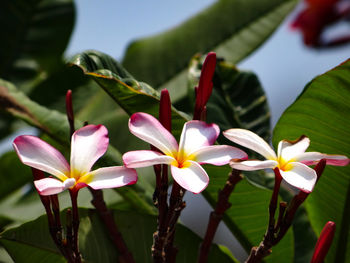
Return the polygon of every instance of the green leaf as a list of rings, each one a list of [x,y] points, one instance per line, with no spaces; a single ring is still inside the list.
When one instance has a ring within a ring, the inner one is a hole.
[[[68,153],[69,150],[69,138],[70,140],[68,123],[65,115],[57,111],[51,110],[39,105],[30,99],[23,93],[17,90],[14,85],[6,81],[0,80],[0,96],[3,102],[0,107],[10,113],[15,117],[19,118],[27,122],[31,125],[38,128],[55,140],[63,147],[65,148]],[[151,205],[145,201],[142,195],[142,188],[139,183],[137,187],[126,187],[118,188],[115,190],[126,199],[132,201],[132,204],[136,206],[140,209],[145,212],[153,213],[154,209],[153,204]],[[97,162],[101,166],[110,166],[123,163],[121,161],[121,154],[116,149],[111,146],[109,146],[107,153]],[[82,127],[82,122],[76,120],[76,127]],[[141,197],[137,192],[139,188]]]
[[[50,258],[50,262],[65,262],[59,254],[52,241],[49,235],[46,216],[42,216],[34,221],[26,223],[17,228],[12,229],[3,233],[1,237],[0,242],[14,259],[15,262],[49,262],[38,260],[40,256],[44,258]],[[100,221],[98,216],[94,210],[80,209],[79,246],[85,263],[86,262],[117,262],[118,258],[117,252],[109,238],[104,224]],[[114,217],[120,231],[129,249],[132,253],[136,262],[153,262],[151,258],[151,248],[153,240],[152,235],[156,228],[156,217],[143,214],[138,214],[134,212],[114,211]],[[196,262],[198,248],[202,240],[188,229],[181,225],[177,226],[175,243],[179,250],[177,257],[177,262]],[[216,246],[214,246],[209,257],[209,262],[232,262],[231,259]],[[65,216],[65,212],[61,212],[61,218]]]
[[[348,121],[350,114],[350,59],[339,66],[317,77],[306,86],[303,92],[299,97],[284,113],[277,124],[274,131],[273,140],[275,145],[282,139],[288,139],[293,140],[304,134],[310,138],[311,144],[308,150],[332,154],[342,154],[350,156],[350,124]],[[327,166],[320,180],[317,184],[313,192],[308,198],[306,202],[306,207],[312,226],[317,234],[319,235],[326,222],[330,220],[336,223],[337,229],[331,250],[329,252],[326,262],[349,262],[350,258],[350,219],[350,166],[342,167]]]
[[[132,43],[128,48],[122,63],[135,77],[156,87],[168,88],[172,95],[180,97],[185,94],[187,66],[192,56],[198,53],[206,53],[213,50],[220,56],[235,64],[252,52],[267,39],[295,5],[298,1],[292,0],[221,0],[176,27],[158,35],[141,39]]]
[[[7,0],[2,2],[0,13],[0,23],[7,26],[2,26],[2,40],[0,43],[0,77],[14,81],[32,80],[38,72],[49,72],[56,68],[56,64],[61,64],[62,59],[62,55],[67,45],[74,25],[75,13],[73,2],[70,0],[34,0],[30,1],[24,0]]]
[[[131,75],[125,71],[121,65],[112,58],[107,55],[97,51],[86,51],[86,52],[76,55],[70,63],[81,68],[86,75],[92,78],[117,102],[124,111],[130,115],[136,112],[145,112],[157,117],[159,109],[159,93],[151,87],[145,83],[139,82],[137,80],[133,79]],[[175,137],[179,137],[183,125],[188,118],[174,108],[172,110],[172,123]]]
[[[232,205],[225,214],[223,220],[231,231],[248,253],[249,253],[252,246],[258,246],[262,240],[266,230],[268,222],[268,207],[272,192],[268,190],[251,185],[246,179],[238,183],[230,197],[229,201]],[[206,164],[205,169],[208,173],[211,182],[203,193],[208,202],[214,207],[217,199],[218,191],[224,187],[229,173],[231,169],[228,167],[215,167],[207,165]],[[293,234],[291,230],[289,230],[286,235],[278,245],[272,248],[272,254],[266,258],[265,262],[293,262],[294,246]]]

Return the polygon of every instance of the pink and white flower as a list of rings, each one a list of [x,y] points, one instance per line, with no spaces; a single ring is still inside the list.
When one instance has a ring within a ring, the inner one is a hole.
[[[215,124],[207,124],[204,122],[195,120],[185,123],[180,139],[179,145],[171,133],[166,129],[162,125],[157,119],[150,115],[145,113],[134,113],[129,120],[129,128],[132,134],[156,147],[160,152],[149,150],[132,151],[128,152],[123,155],[123,160],[126,167],[135,168],[150,166],[158,164],[166,164],[171,166],[171,172],[174,179],[179,185],[185,189],[194,193],[199,193],[207,187],[209,181],[209,177],[201,165],[205,163],[216,165],[225,165],[232,159],[247,159],[247,154],[241,150],[230,146],[222,145],[213,145],[217,138],[220,132],[219,127]]]
[[[257,160],[235,161],[230,162],[231,167],[236,169],[249,171],[270,168],[274,168],[278,167],[281,175],[284,180],[291,185],[305,192],[311,192],[316,182],[317,178],[316,172],[308,166],[315,164],[322,159],[325,159],[328,165],[344,166],[348,164],[349,160],[346,156],[340,155],[330,155],[317,152],[305,152],[310,144],[310,140],[305,136],[301,136],[298,140],[293,142],[285,140],[280,141],[278,145],[277,155],[271,147],[260,137],[251,131],[243,129],[230,129],[222,133],[225,137],[238,144],[255,151],[267,159],[263,161]]]
[[[41,195],[50,195],[59,193],[66,189],[79,189],[86,186],[90,186],[94,189],[113,188],[136,183],[137,179],[137,174],[135,170],[120,166],[106,167],[91,171],[92,165],[106,152],[109,143],[108,132],[106,128],[102,125],[88,125],[74,132],[71,141],[71,146],[70,165],[59,151],[44,141],[34,136],[25,135],[17,137],[13,143],[14,148],[22,163],[55,176],[57,178],[46,178],[34,181],[35,186]]]

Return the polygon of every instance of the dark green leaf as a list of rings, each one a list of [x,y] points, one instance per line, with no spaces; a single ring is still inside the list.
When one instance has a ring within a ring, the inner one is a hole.
[[[70,37],[74,25],[75,11],[72,0],[6,0],[2,2],[0,13],[0,22],[2,25],[2,39],[0,43],[0,77],[14,81],[32,80],[38,72],[49,72],[56,68],[56,64],[61,64],[62,56]]]
[[[0,200],[10,194],[15,190],[17,190],[24,185],[29,182],[32,178],[28,172],[29,168],[23,165],[20,161],[16,153],[12,151],[5,154],[1,156],[0,161],[0,179],[2,183],[0,185]]]
[[[14,259],[16,263],[27,262],[59,262],[63,262],[49,235],[46,216],[42,216],[34,221],[26,223],[17,228],[6,231],[2,236],[0,241]],[[92,210],[80,209],[79,246],[85,262],[117,262],[118,256],[117,252],[110,240],[104,224],[100,222],[97,214]],[[114,216],[117,224],[129,249],[132,253],[136,262],[152,262],[151,255],[152,235],[156,228],[156,217],[132,212],[115,211]],[[182,225],[178,225],[175,243],[179,250],[177,257],[177,262],[195,262],[201,239]],[[216,246],[214,246],[210,255],[209,262],[232,262],[231,259]],[[40,256],[51,261],[41,261],[37,259]],[[61,217],[65,216],[65,212],[61,212]]]
[[[308,150],[333,154],[342,154],[350,156],[350,124],[348,120],[350,115],[350,61],[348,60],[339,66],[312,80],[305,88],[303,92],[299,97],[285,112],[277,124],[274,132],[273,141],[275,145],[282,139],[288,139],[293,140],[304,134],[310,138],[311,144]],[[330,220],[336,223],[337,229],[333,243],[326,262],[349,262],[350,258],[350,184],[350,166],[344,167],[336,167],[328,166],[316,186],[313,192],[308,198],[306,202],[306,208],[313,228],[318,236],[326,222]]]
[[[161,86],[168,89],[176,96],[180,96],[185,94],[187,66],[192,56],[199,52],[204,53],[211,51],[215,51],[220,56],[235,64],[248,55],[266,40],[296,4],[295,0],[221,0],[196,15],[178,26],[161,34],[136,41],[129,46],[123,61],[123,65],[138,79],[146,82],[155,87]]]

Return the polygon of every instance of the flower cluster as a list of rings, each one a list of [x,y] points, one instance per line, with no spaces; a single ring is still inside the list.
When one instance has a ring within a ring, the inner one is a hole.
[[[263,139],[249,130],[239,129],[231,129],[222,133],[231,141],[255,151],[263,156],[267,160],[247,160],[247,153],[235,147],[224,145],[213,145],[220,133],[218,126],[195,120],[186,122],[181,135],[179,144],[170,132],[163,127],[157,119],[147,113],[136,113],[131,116],[129,123],[129,128],[132,134],[156,147],[160,151],[144,150],[127,152],[123,156],[125,167],[106,167],[91,171],[93,164],[106,152],[108,145],[107,129],[101,125],[88,125],[74,132],[71,143],[70,166],[63,155],[50,145],[35,136],[20,136],[15,139],[13,145],[19,157],[24,164],[51,174],[57,178],[46,178],[33,182],[41,195],[50,195],[59,193],[68,188],[78,189],[87,186],[97,189],[119,187],[135,183],[137,179],[136,171],[132,169],[160,164],[167,164],[171,166],[171,172],[174,179],[181,187],[194,193],[199,193],[205,189],[209,182],[209,177],[200,164],[226,165],[230,162],[232,168],[247,171],[278,167],[282,178],[289,184],[306,192],[312,191],[317,179],[315,171],[307,166],[316,164],[320,159],[326,159],[329,165],[346,165],[350,162],[346,156],[338,155],[329,155],[316,152],[305,152],[311,141],[303,135],[295,142],[283,140],[278,145],[277,155],[273,150]]]

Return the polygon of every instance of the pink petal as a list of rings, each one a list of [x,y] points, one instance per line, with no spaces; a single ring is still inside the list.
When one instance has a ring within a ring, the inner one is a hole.
[[[291,162],[290,165],[292,165],[292,169],[287,171],[280,170],[281,175],[284,180],[291,185],[305,192],[312,192],[313,189],[317,179],[317,176],[315,171],[306,165],[301,163],[295,162]]]
[[[124,163],[126,167],[131,168],[137,168],[150,166],[158,164],[169,164],[176,160],[173,157],[161,154],[161,153],[149,150],[141,150],[139,151],[131,151],[124,154],[122,158]]]
[[[191,154],[194,156],[194,160],[198,162],[199,163],[207,163],[215,165],[223,165],[228,164],[231,159],[246,159],[248,158],[247,154],[243,151],[237,148],[231,146],[223,145],[214,145],[210,146],[206,146]]]
[[[72,181],[68,179],[66,184],[63,182],[59,180],[52,178],[45,178],[43,179],[34,181],[34,184],[40,195],[50,195],[57,194],[61,192],[69,187],[73,186],[75,182],[75,181],[73,178],[74,181],[72,186],[71,183]]]
[[[177,152],[178,148],[178,144],[173,136],[168,130],[164,128],[158,120],[151,115],[144,113],[134,113],[130,118],[129,122],[129,126],[130,132],[139,138],[149,143],[154,146],[167,155],[173,155]]]
[[[179,151],[189,154],[195,151],[204,146],[208,146],[214,144],[216,140],[219,135],[220,131],[219,127],[215,124],[208,124],[204,122],[196,120],[194,120],[185,123],[180,139]]]
[[[250,160],[246,161],[231,161],[230,164],[231,167],[238,170],[249,171],[265,169],[269,168],[273,168],[277,166],[278,165],[277,161],[271,160],[266,160],[262,161],[258,160]]]
[[[326,159],[326,163],[327,165],[344,166],[348,165],[350,160],[345,156],[343,155],[329,155],[317,152],[308,152],[304,153],[294,157],[296,161],[302,162],[303,163],[307,165],[313,165],[315,164],[322,159]]]
[[[70,167],[63,155],[53,147],[47,143],[40,139],[34,136],[25,135],[23,136],[19,136],[14,140],[13,145],[14,148],[21,161],[25,164],[31,167],[35,168],[53,175],[64,181],[68,177],[66,176],[70,171]]]
[[[137,181],[137,175],[136,170],[127,168],[120,166],[119,167],[115,166],[116,167],[109,167],[101,168],[91,172],[86,176],[89,176],[89,181],[85,182],[91,187],[95,189],[115,188],[136,183]],[[84,177],[81,178],[82,183],[84,183]]]
[[[182,187],[187,190],[196,194],[197,194],[204,190],[207,186],[209,182],[209,178],[206,172],[197,162],[189,161],[187,161],[191,163],[189,167],[183,168],[179,168],[175,166],[171,166],[171,169],[172,175],[175,181]]]
[[[78,130],[72,135],[71,154],[70,161],[71,159],[71,167],[72,171],[77,172],[81,174],[88,173],[93,165],[106,151],[109,143],[108,132],[105,126],[101,125],[88,125],[83,127]]]
[[[295,159],[295,156],[304,153],[309,146],[310,142],[309,138],[305,136],[301,136],[297,141],[291,141],[283,140],[279,142],[278,149],[278,156],[283,158],[286,162],[292,159]]]
[[[267,159],[274,160],[278,158],[273,150],[261,137],[254,133],[248,130],[242,129],[230,129],[228,130],[223,132],[223,135],[230,140],[237,144],[241,145],[258,153],[265,157]]]

